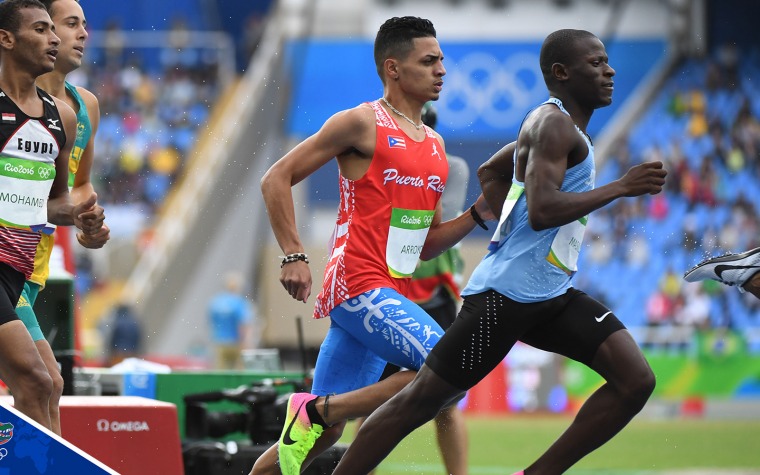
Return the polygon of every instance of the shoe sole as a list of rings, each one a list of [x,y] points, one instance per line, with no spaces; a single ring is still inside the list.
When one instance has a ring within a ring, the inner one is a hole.
[[[760,247],[742,253],[736,254],[728,254],[721,256],[707,259],[687,271],[684,275],[684,280],[691,282],[705,279],[690,280],[691,276],[698,271],[709,265],[717,265],[725,263],[729,263],[739,261],[760,253]],[[715,280],[721,281],[713,269],[712,271],[713,276],[705,277]],[[757,265],[758,269],[760,270],[760,265]]]

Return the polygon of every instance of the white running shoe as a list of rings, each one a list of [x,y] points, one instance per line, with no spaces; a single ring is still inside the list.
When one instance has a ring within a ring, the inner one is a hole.
[[[695,282],[710,279],[715,280],[727,285],[736,286],[740,287],[746,283],[753,275],[760,271],[760,247],[738,254],[728,254],[723,256],[706,259],[695,266],[684,274],[684,279],[689,282]]]

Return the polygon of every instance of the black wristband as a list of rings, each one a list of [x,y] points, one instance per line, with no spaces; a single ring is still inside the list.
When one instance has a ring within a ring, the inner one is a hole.
[[[285,256],[279,256],[282,257],[281,265],[281,269],[285,265],[293,262],[302,261],[308,264],[309,262],[307,254],[303,253],[292,253],[294,254],[289,254]]]
[[[470,209],[470,214],[473,219],[476,223],[477,225],[486,230],[488,230],[488,228],[485,222],[478,213],[475,208],[475,205],[472,205]]]

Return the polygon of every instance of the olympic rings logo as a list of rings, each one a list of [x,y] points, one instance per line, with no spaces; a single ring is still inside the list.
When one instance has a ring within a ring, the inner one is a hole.
[[[41,178],[45,179],[49,178],[51,174],[51,170],[47,168],[40,167],[39,169],[38,167],[38,173],[40,177]]]
[[[464,56],[447,68],[444,90],[436,104],[442,122],[455,129],[470,127],[479,120],[496,129],[505,129],[518,126],[529,109],[544,100],[548,94],[540,71],[538,54],[528,52],[517,52],[501,59],[488,52],[472,52]]]

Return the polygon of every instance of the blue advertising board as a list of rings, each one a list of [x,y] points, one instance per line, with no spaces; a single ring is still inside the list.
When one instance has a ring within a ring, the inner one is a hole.
[[[69,475],[73,474],[84,475],[119,474],[58,436],[44,428],[12,407],[0,403],[0,475]]]
[[[476,168],[503,146],[515,140],[521,122],[529,110],[544,101],[548,95],[539,67],[540,41],[524,41],[520,42],[441,42],[447,72],[442,92],[436,106],[438,113],[438,130],[445,139],[447,152],[462,156],[471,168],[468,202],[477,197]],[[289,70],[293,83],[293,96],[289,108],[287,130],[289,134],[302,139],[314,133],[334,113],[380,97],[382,85],[375,68],[372,43],[367,40],[335,40],[313,39],[309,41],[294,41],[289,46]],[[610,64],[616,70],[613,105],[595,111],[588,128],[591,137],[595,136],[626,101],[641,82],[665,56],[667,45],[666,40],[650,39],[615,39],[606,42]],[[309,182],[309,197],[311,205],[329,207],[337,205],[337,166],[331,163],[316,172]]]
[[[501,141],[507,143],[514,140],[521,121],[529,109],[549,97],[539,67],[540,42],[511,42],[505,43],[467,42],[445,43],[440,44],[445,57],[444,64],[447,70],[441,95],[436,104],[439,122],[438,130],[447,141]],[[288,132],[298,137],[310,136],[334,113],[378,98],[382,92],[382,85],[375,69],[371,42],[360,40],[312,40],[305,42],[293,42],[289,47],[291,76],[294,82],[294,93],[288,116]],[[616,71],[613,104],[596,112],[587,131],[594,136],[666,53],[665,40],[615,40],[606,45],[611,65]]]

